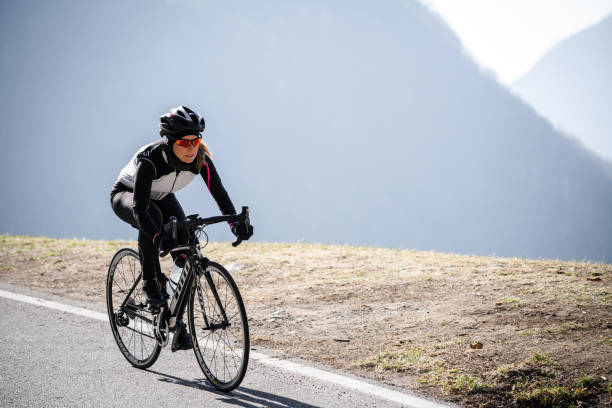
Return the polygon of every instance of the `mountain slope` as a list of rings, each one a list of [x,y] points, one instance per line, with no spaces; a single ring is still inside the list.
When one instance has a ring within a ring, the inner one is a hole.
[[[129,1],[88,4],[65,0],[51,4],[32,2],[2,3],[2,38],[14,39],[2,43],[3,136],[8,159],[0,163],[2,173],[12,175],[3,184],[7,196],[0,204],[2,231],[97,237],[133,236],[134,232],[112,214],[107,197],[117,173],[138,147],[156,139],[156,120],[163,111],[182,103],[204,112],[207,122],[206,138],[234,204],[252,206],[257,239],[269,241],[309,241],[427,249],[468,253],[599,260],[612,259],[612,213],[612,183],[593,156],[555,130],[527,106],[488,77],[461,51],[460,43],[443,22],[415,1],[392,1],[374,5],[368,2],[247,2],[222,3]],[[188,213],[212,214],[218,211],[200,180],[178,194]],[[34,147],[13,136],[24,132],[24,121]],[[213,239],[230,239],[225,228],[214,231]]]
[[[512,88],[543,115],[548,118],[561,129],[575,137],[582,142],[590,149],[608,160],[612,160],[612,118],[609,113],[612,105],[612,79],[610,75],[612,65],[612,14],[599,23],[561,42],[550,51],[526,74],[514,83]]]

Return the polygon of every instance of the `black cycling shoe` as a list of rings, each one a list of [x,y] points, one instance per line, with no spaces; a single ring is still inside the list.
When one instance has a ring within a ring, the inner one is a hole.
[[[143,291],[145,295],[147,302],[150,306],[160,306],[166,302],[165,298],[161,295],[159,287],[157,280],[143,280]]]
[[[184,322],[180,320],[176,321],[177,327],[175,331],[171,347],[171,351],[174,352],[178,350],[188,350],[193,348],[193,344],[189,333]]]

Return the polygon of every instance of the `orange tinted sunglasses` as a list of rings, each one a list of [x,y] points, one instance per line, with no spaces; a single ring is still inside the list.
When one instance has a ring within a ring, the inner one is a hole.
[[[198,138],[191,140],[184,139],[180,139],[176,140],[176,144],[182,147],[186,148],[192,145],[195,147],[197,147],[200,143],[202,139],[203,138],[199,137]]]

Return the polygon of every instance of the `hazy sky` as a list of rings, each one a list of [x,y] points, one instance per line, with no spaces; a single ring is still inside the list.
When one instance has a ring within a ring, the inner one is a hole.
[[[481,65],[494,71],[502,83],[509,84],[525,73],[553,46],[561,40],[599,21],[612,12],[612,0],[516,0],[508,1],[486,0],[419,0],[441,14],[461,39],[465,47]]]

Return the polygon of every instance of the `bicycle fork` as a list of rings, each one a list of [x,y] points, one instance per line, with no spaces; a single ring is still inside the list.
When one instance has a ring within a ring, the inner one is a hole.
[[[208,319],[205,307],[205,303],[203,298],[202,289],[199,278],[195,279],[195,288],[197,292],[203,318],[206,326],[203,329],[214,331],[218,329],[224,329],[230,326],[227,318],[226,313],[211,275],[206,266],[207,266],[208,259],[204,257],[202,268],[204,276],[212,293],[223,321],[219,323],[210,322]]]

